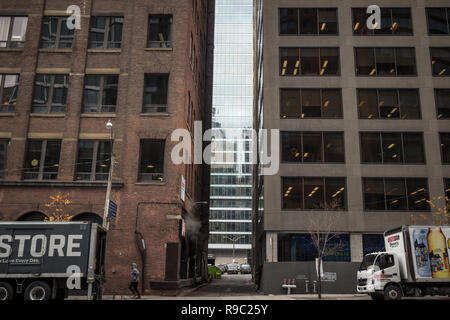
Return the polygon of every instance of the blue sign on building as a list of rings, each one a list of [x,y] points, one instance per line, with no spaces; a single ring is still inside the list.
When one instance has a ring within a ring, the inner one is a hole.
[[[112,219],[116,219],[117,213],[117,205],[114,201],[110,200],[109,202],[108,213],[108,217]]]

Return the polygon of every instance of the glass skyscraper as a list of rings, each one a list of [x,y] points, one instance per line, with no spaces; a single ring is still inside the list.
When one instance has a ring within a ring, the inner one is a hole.
[[[216,0],[213,93],[212,128],[213,132],[211,174],[209,254],[214,256],[216,264],[230,263],[234,260],[239,263],[248,262],[251,250],[251,191],[251,180],[252,176],[251,157],[252,102],[253,38],[253,0]]]

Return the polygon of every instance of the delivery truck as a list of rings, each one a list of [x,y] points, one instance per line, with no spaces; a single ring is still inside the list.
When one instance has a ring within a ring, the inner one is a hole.
[[[357,273],[357,293],[367,293],[374,299],[398,300],[405,296],[423,296],[427,295],[450,296],[450,263],[449,259],[450,247],[450,226],[405,226],[384,232],[385,252],[376,252],[365,255]]]
[[[88,298],[101,299],[102,290],[105,279],[105,256],[106,232],[98,223],[85,222],[0,222],[0,300],[22,299],[27,300],[42,300],[63,299],[67,297],[69,289],[76,292],[87,292]]]

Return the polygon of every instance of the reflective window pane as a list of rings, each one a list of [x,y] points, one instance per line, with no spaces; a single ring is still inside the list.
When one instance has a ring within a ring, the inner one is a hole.
[[[352,9],[353,17],[353,33],[356,35],[366,35],[373,34],[373,30],[367,28],[367,14],[366,12],[367,8],[354,8]]]
[[[421,163],[425,163],[424,145],[423,141],[423,137],[422,133],[403,133],[404,158],[404,163],[414,163],[412,164]]]
[[[368,75],[372,76],[376,75],[376,71],[374,51],[373,48],[355,48],[356,62],[356,74],[359,75]]]
[[[399,118],[400,114],[398,100],[398,90],[378,90],[378,105],[381,118]]]
[[[322,155],[323,146],[322,139],[322,133],[308,133],[304,132],[303,135],[303,162],[321,162],[323,158]]]
[[[340,89],[322,89],[322,118],[342,118],[342,98]]]
[[[310,209],[321,210],[325,209],[324,196],[324,180],[321,178],[304,178],[304,193],[305,209]]]
[[[448,10],[445,8],[427,8],[428,24],[428,30],[430,35],[445,35],[449,34],[449,26],[447,14]]]
[[[319,89],[302,89],[301,91],[302,113],[301,118],[321,118],[321,97]]]
[[[420,105],[419,92],[417,89],[413,89],[409,90],[407,89],[399,90],[399,97],[400,115],[401,119],[420,119],[421,117]]]
[[[320,51],[320,75],[339,75],[339,49],[337,48],[321,48]]]
[[[430,49],[433,74],[435,76],[449,76],[450,74],[450,47],[434,47]]]
[[[387,210],[407,210],[407,202],[406,198],[405,179],[386,179],[385,184]]]
[[[18,91],[19,75],[13,75],[3,74],[5,75],[0,74],[0,112],[11,112],[15,111],[15,106],[16,104]]]
[[[149,15],[149,23],[147,47],[150,48],[164,48],[171,47],[171,37],[172,19],[172,15]]]
[[[301,72],[302,75],[318,75],[319,73],[320,66],[319,65],[320,61],[319,56],[319,49],[317,48],[301,48],[300,52]]]
[[[392,25],[392,18],[391,13],[392,13],[390,8],[381,8],[381,26],[379,29],[378,26],[374,30],[375,35],[388,35],[393,33],[393,30],[391,29]]]
[[[395,66],[395,62],[394,49],[392,48],[375,48],[377,76],[392,76],[396,74]]]
[[[417,71],[416,70],[416,65],[415,52],[414,48],[395,48],[396,58],[396,63],[397,75],[416,75]]]
[[[382,163],[381,150],[381,142],[379,133],[366,133],[360,133],[361,143],[361,159],[362,163]]]
[[[318,9],[319,19],[319,34],[329,35],[332,34],[338,34],[337,14],[337,10],[333,8],[320,8]]]
[[[280,75],[285,76],[298,75],[299,73],[300,62],[299,59],[299,49],[297,48],[280,48]]]
[[[411,9],[409,8],[392,8],[392,24],[390,28],[394,34],[399,35],[412,35],[413,33],[412,26]]]
[[[382,133],[381,136],[382,141],[383,159],[383,163],[403,163],[403,151],[401,135],[400,133]]]
[[[169,74],[146,74],[145,77],[144,100],[144,104],[143,111],[144,113],[167,112],[168,92],[168,84]]]
[[[281,118],[297,118],[301,117],[300,91],[300,89],[280,89],[280,108]]]
[[[325,178],[326,200],[326,210],[346,210],[346,199],[345,182],[345,178]]]
[[[155,140],[146,139],[142,140],[141,139],[140,152],[139,181],[164,181],[164,164],[165,140]]]
[[[281,140],[282,146],[282,161],[287,162],[301,162],[302,158],[302,154],[301,141],[302,137],[301,133],[295,132],[282,132],[281,136],[282,142]]]
[[[9,36],[10,32],[11,17],[0,16],[0,47],[7,47],[8,45]]]
[[[429,201],[428,183],[426,178],[408,178],[406,180],[408,199],[408,209],[412,211],[429,211],[430,207],[427,201],[428,199]]]
[[[345,157],[344,144],[344,133],[330,133],[326,132],[324,135],[324,162],[334,162],[336,163],[340,162],[344,162]]]
[[[385,203],[384,182],[382,178],[363,178],[364,205],[365,210],[386,210]]]
[[[309,34],[313,35],[318,34],[317,9],[313,8],[303,8],[301,9],[300,10],[300,34],[304,35]]]
[[[442,157],[442,162],[446,164],[450,163],[450,133],[440,133],[440,142]]]
[[[7,150],[9,143],[10,142],[6,139],[0,139],[0,179],[2,179],[6,176],[7,162]]]
[[[11,42],[10,46],[13,47],[23,47],[24,45],[28,18],[26,17],[14,17],[13,26],[11,34]]]
[[[282,205],[283,209],[287,210],[292,209],[303,209],[303,193],[302,178],[286,178],[286,177],[282,179]]]
[[[436,102],[437,114],[437,118],[440,119],[449,119],[450,117],[450,89],[435,89]]]
[[[358,104],[359,118],[364,119],[375,119],[379,118],[377,90],[375,89],[358,89]]]
[[[281,8],[283,9],[279,9],[280,23],[280,34],[283,35],[297,35],[299,31],[298,20],[298,9],[292,8]]]

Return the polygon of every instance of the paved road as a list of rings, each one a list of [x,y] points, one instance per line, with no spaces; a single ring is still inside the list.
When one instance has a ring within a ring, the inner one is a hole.
[[[244,274],[246,275],[234,274],[230,275],[226,274],[223,274],[221,279],[215,279],[210,283],[206,285],[201,287],[196,290],[186,294],[186,296],[193,297],[212,297],[235,296],[249,296],[257,294],[253,282],[252,284],[251,275]]]

